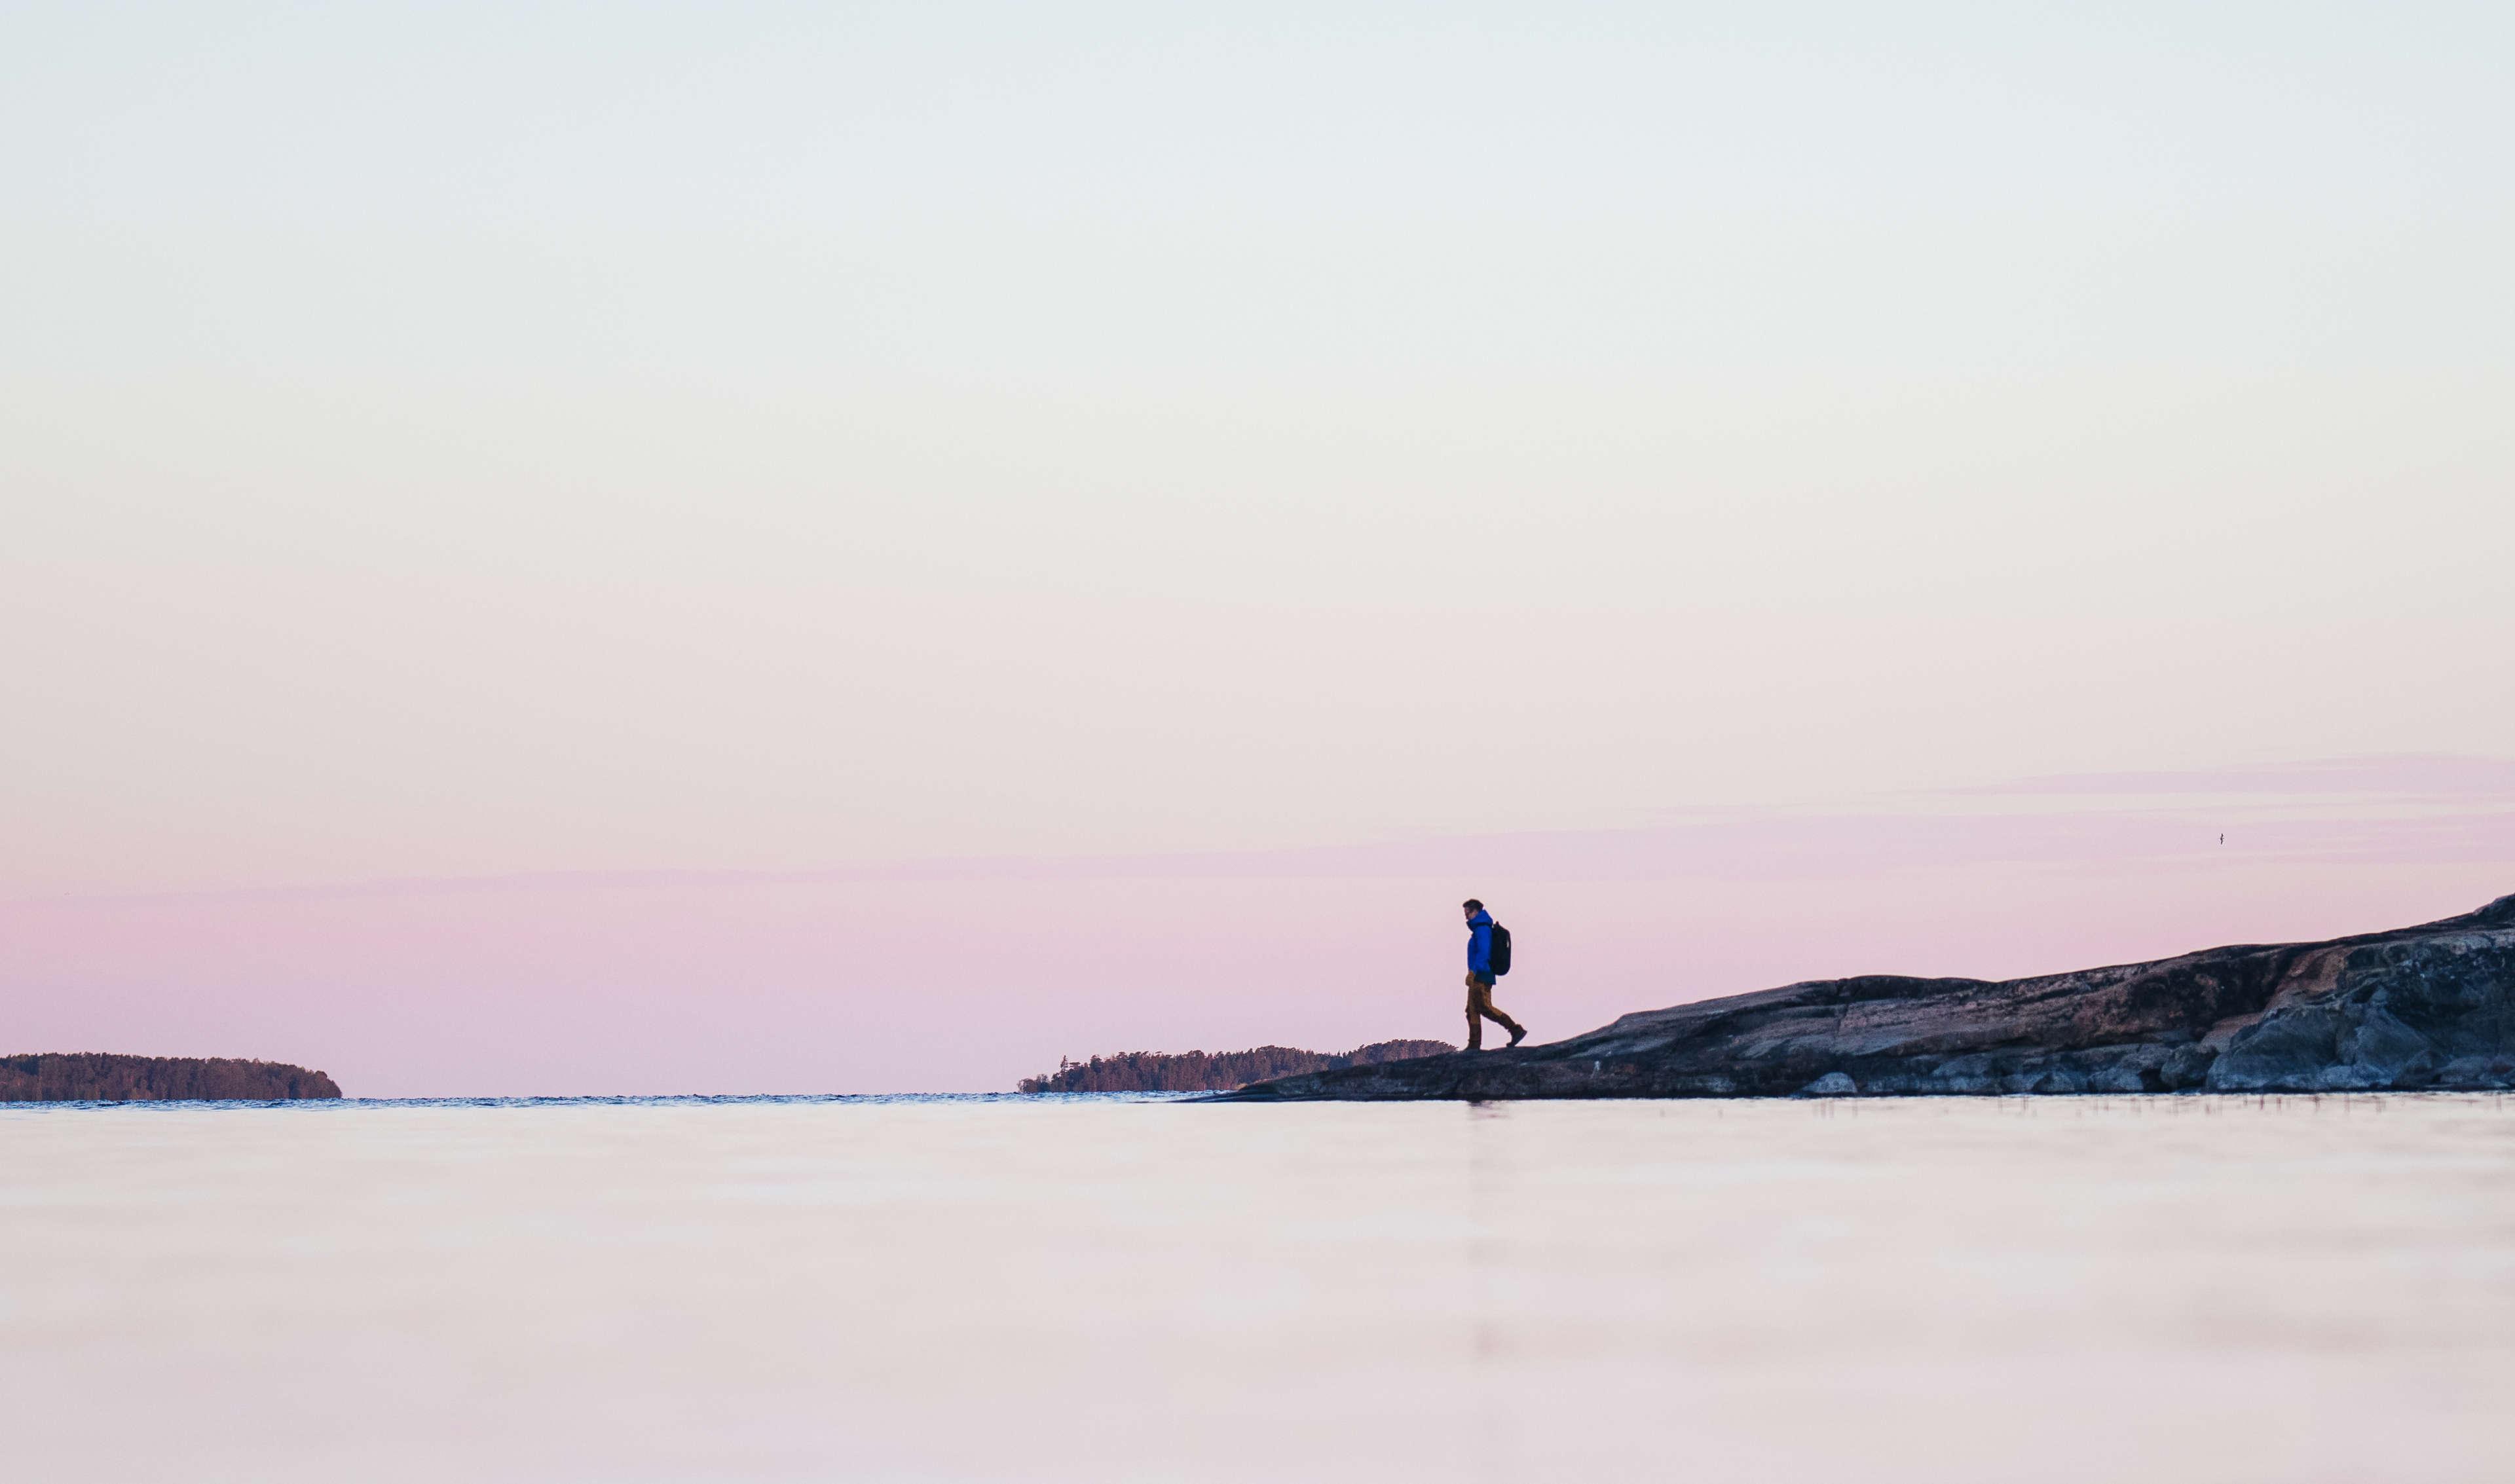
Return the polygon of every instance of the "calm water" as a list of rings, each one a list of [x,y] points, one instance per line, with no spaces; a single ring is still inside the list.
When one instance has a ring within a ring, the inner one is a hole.
[[[2515,1102],[2489,1096],[1248,1107],[1102,1099],[765,1100],[0,1109],[0,1446],[16,1478],[372,1481],[931,1479],[2502,1481],[2515,1477]]]

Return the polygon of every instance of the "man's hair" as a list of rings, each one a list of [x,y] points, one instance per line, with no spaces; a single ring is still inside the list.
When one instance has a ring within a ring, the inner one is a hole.
[[[1479,899],[1469,898],[1462,904],[1464,909],[1469,911],[1484,911],[1484,905]]]

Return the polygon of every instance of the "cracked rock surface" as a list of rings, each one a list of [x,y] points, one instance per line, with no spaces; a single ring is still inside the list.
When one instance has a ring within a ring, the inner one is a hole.
[[[1277,1079],[1223,1095],[1237,1100],[1857,1095],[2510,1089],[2515,1086],[2515,894],[2467,915],[2402,929],[2309,943],[2222,947],[2160,961],[2005,981],[1874,975],[1817,981],[1637,1013],[1567,1041],[1507,1051],[1441,1055]]]

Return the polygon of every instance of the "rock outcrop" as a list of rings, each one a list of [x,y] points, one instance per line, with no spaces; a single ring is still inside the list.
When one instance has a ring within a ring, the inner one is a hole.
[[[1503,1051],[1451,1054],[1283,1078],[1225,1095],[1243,1099],[1371,1099],[1853,1095],[2506,1089],[2515,1086],[2515,895],[2474,913],[2419,927],[2313,943],[2217,948],[2161,961],[2000,982],[1879,975],[1818,981],[1627,1015],[1605,1028],[1562,1042]]]
[[[0,1056],[0,1102],[67,1101],[244,1100],[338,1099],[340,1088],[324,1073],[282,1063],[227,1058],[172,1058],[95,1053],[42,1053]]]

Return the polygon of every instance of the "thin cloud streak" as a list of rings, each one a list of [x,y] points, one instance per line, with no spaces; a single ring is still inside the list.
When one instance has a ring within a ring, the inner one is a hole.
[[[2032,779],[1895,802],[1904,806],[1809,811],[1730,807],[1642,828],[1504,832],[1257,850],[938,858],[799,870],[594,871],[400,879],[192,892],[108,894],[36,899],[90,901],[260,901],[889,882],[1483,878],[1522,881],[1849,880],[1905,870],[2000,865],[2064,870],[2243,860],[2298,864],[2515,862],[2515,763],[2477,758],[2411,757],[2329,760],[2284,765]],[[1947,798],[2064,799],[2103,797],[2171,799],[2170,804],[1987,811],[1948,806]]]
[[[2515,797],[2515,761],[2449,755],[2401,754],[2187,770],[2155,770],[2050,775],[1945,791],[1957,796],[2216,795],[2358,795],[2477,800]]]

